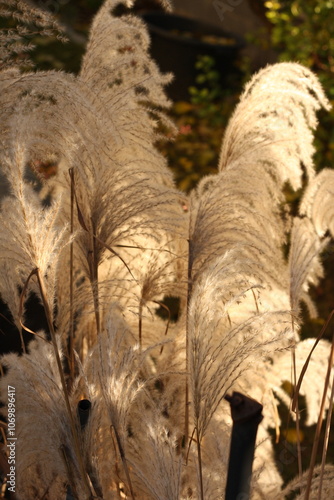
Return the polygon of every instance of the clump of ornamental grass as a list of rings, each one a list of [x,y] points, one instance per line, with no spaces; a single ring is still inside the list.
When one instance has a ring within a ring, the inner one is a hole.
[[[264,419],[259,428],[252,486],[252,498],[282,498],[297,488],[308,496],[332,488],[332,468],[315,469],[311,460],[310,472],[300,471],[300,478],[281,492],[282,480],[275,465],[269,430],[279,425],[278,400],[291,404],[281,385],[286,379],[306,395],[309,423],[320,422],[325,408],[333,404],[328,389],[334,350],[321,340],[312,355],[312,342],[299,340],[299,308],[302,300],[316,313],[307,291],[322,275],[320,255],[332,233],[332,171],[314,172],[312,142],[317,110],[330,105],[316,77],[307,69],[293,62],[269,66],[255,75],[246,87],[223,137],[218,174],[204,178],[188,197],[176,189],[166,162],[155,147],[163,128],[174,129],[163,112],[170,104],[163,91],[171,76],[162,75],[149,54],[149,40],[144,22],[128,13],[116,17],[117,0],[106,0],[94,20],[79,76],[55,72],[22,73],[15,65],[0,72],[1,168],[9,189],[1,203],[0,266],[0,294],[10,311],[21,340],[21,354],[3,355],[1,387],[5,396],[8,384],[16,388],[17,499],[118,499],[167,500],[224,498],[231,424],[225,395],[234,389],[247,394],[264,404]],[[30,331],[35,337],[27,346],[28,298],[34,294],[43,305],[48,327],[46,331]],[[292,218],[287,210],[283,187],[288,183],[294,191],[307,184],[298,215]],[[179,298],[180,315],[174,324],[164,298]],[[157,310],[165,309],[167,320],[158,317]],[[294,401],[297,430],[300,410]]]

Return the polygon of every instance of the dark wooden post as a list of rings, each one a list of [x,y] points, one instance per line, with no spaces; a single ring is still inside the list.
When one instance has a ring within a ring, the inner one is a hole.
[[[230,404],[233,423],[230,451],[228,473],[225,500],[249,500],[252,474],[252,467],[254,455],[256,437],[258,426],[262,419],[262,405],[256,401],[238,392],[233,392],[232,396],[226,395],[225,398]]]

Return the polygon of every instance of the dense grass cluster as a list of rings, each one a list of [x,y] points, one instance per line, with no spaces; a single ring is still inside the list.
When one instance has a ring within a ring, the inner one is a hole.
[[[188,196],[176,189],[165,160],[155,146],[163,129],[174,130],[164,111],[170,106],[163,89],[170,77],[161,74],[149,55],[149,40],[144,23],[133,15],[114,16],[119,0],[106,0],[94,20],[81,70],[77,76],[58,72],[22,72],[16,64],[0,71],[1,169],[7,188],[0,211],[0,292],[21,340],[21,353],[2,356],[2,401],[6,404],[7,386],[15,387],[17,429],[16,498],[24,500],[106,499],[173,500],[224,498],[231,427],[229,408],[223,397],[233,388],[263,403],[265,417],[259,428],[252,484],[252,499],[281,499],[296,489],[299,498],[319,498],[333,490],[333,467],[314,469],[313,454],[309,470],[282,492],[282,480],[275,464],[270,429],[279,427],[278,402],[291,403],[281,384],[288,379],[295,386],[313,346],[299,338],[299,307],[302,300],[315,312],[307,291],[322,275],[320,256],[332,233],[333,178],[329,169],[316,176],[313,166],[313,135],[317,109],[330,107],[316,76],[300,65],[286,62],[263,69],[248,82],[223,138],[217,174],[205,177]],[[328,390],[334,350],[324,341],[318,343],[298,391],[306,397],[309,424],[320,420],[333,399]],[[35,338],[27,345],[30,296],[36,296],[43,307],[47,328],[30,331]],[[305,191],[298,215],[290,215],[283,191],[286,184]],[[178,318],[173,322],[166,297],[179,305]],[[298,430],[299,408],[295,398],[294,413]],[[21,9],[25,2],[6,2]]]

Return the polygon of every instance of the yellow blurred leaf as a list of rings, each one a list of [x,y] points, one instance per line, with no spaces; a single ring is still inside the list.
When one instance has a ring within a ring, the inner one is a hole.
[[[285,438],[287,441],[288,442],[292,444],[297,444],[298,442],[298,434],[296,428],[290,428],[288,429],[283,431],[282,433]],[[304,434],[302,430],[299,430],[299,442],[302,442],[304,439]]]
[[[176,114],[180,115],[192,111],[193,107],[194,106],[190,103],[185,101],[177,101],[179,102],[175,102],[173,106],[173,110]]]

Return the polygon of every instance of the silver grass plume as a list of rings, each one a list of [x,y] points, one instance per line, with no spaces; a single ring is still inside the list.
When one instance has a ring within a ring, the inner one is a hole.
[[[97,344],[89,353],[83,366],[79,377],[75,383],[75,392],[81,391],[92,403],[92,413],[85,432],[85,453],[88,468],[92,471],[104,499],[108,498],[112,491],[116,491],[118,482],[124,482],[128,490],[128,479],[121,465],[121,454],[130,468],[131,483],[143,499],[166,498],[178,498],[181,479],[181,459],[176,450],[179,431],[174,437],[170,434],[174,432],[170,418],[163,418],[161,414],[163,406],[151,396],[149,387],[157,377],[161,378],[163,374],[149,368],[152,363],[148,357],[153,348],[156,357],[160,350],[160,345],[154,346],[147,350],[139,350],[138,345],[133,345],[133,335],[124,321],[117,306],[110,308],[105,326],[97,340]],[[147,460],[143,460],[143,449],[147,455]]]
[[[238,274],[234,265],[238,260],[237,252],[232,252],[220,259],[217,265],[206,271],[202,281],[195,285],[189,307],[190,377],[193,393],[192,405],[199,432],[200,438],[204,435],[207,427],[226,393],[240,378],[253,354],[257,356],[268,354],[275,347],[278,324],[284,332],[289,330],[290,322],[286,314],[276,311],[268,311],[261,314],[256,312],[255,303],[250,311],[247,307],[249,301],[254,300],[252,296],[252,290],[256,290],[256,285],[246,282],[241,270]]]
[[[182,478],[181,474],[182,468],[182,455],[176,451],[178,445],[176,437],[171,432],[169,422],[164,419],[159,415],[154,414],[141,430],[138,441],[135,444],[132,454],[136,460],[130,461],[135,476],[136,486],[141,492],[141,498],[150,498],[153,500],[180,500],[180,495]],[[141,458],[143,448],[148,459],[143,461]]]
[[[161,341],[161,337],[169,326],[164,323],[159,323],[154,311],[159,307],[163,307],[168,315],[170,311],[162,303],[164,296],[184,296],[185,283],[181,281],[184,277],[182,275],[182,267],[184,267],[185,258],[180,252],[178,242],[174,240],[168,241],[165,234],[160,233],[160,242],[154,242],[152,238],[136,238],[136,245],[140,244],[142,248],[132,249],[120,249],[121,254],[131,270],[132,277],[128,270],[120,260],[115,258],[106,259],[101,267],[100,276],[105,290],[101,292],[101,299],[103,303],[103,296],[111,295],[115,297],[123,307],[124,314],[128,322],[135,331],[140,326],[142,342],[147,346]],[[142,263],[141,267],[137,266],[139,258]]]
[[[283,271],[284,263],[280,247],[285,238],[285,228],[278,208],[271,202],[279,197],[279,191],[270,177],[254,169],[246,175],[241,166],[241,173],[237,168],[228,170],[204,180],[199,185],[191,200],[190,229],[190,263],[192,271],[193,284],[210,263],[227,252],[238,248],[240,262],[259,280],[264,276],[273,283],[279,283],[283,289],[286,285],[286,277]],[[275,269],[270,265],[274,259],[276,263]],[[244,175],[242,184],[240,180],[240,174]],[[266,213],[262,210],[266,205]]]
[[[312,157],[314,153],[312,131],[316,127],[317,121],[315,112],[322,107],[330,110],[330,105],[316,76],[308,69],[296,63],[282,63],[277,65],[269,66],[255,75],[247,85],[239,103],[226,131],[222,147],[219,165],[220,169],[231,168],[235,162],[239,165],[251,164],[255,162],[272,175],[281,186],[288,181],[294,189],[301,188],[302,166],[310,179],[314,176]]]
[[[312,160],[313,149],[311,129],[316,126],[315,112],[322,106],[329,108],[328,102],[315,76],[297,64],[278,64],[261,71],[248,84],[226,131],[221,151],[220,174],[203,180],[191,199],[189,250],[189,279],[190,295],[187,330],[189,350],[189,362],[194,418],[198,441],[206,427],[201,422],[206,414],[211,418],[231,382],[251,393],[255,390],[242,373],[247,366],[244,361],[251,360],[252,351],[257,352],[256,364],[266,366],[266,360],[275,358],[275,350],[291,346],[298,338],[291,317],[291,295],[294,302],[301,300],[298,291],[311,279],[310,270],[314,271],[313,258],[309,264],[300,258],[299,273],[291,288],[290,270],[284,258],[282,246],[290,226],[282,215],[281,205],[285,202],[282,189],[286,181],[295,189],[300,187],[304,167],[310,179],[314,176]],[[300,246],[294,243],[291,261],[298,265]],[[235,367],[231,371],[235,379],[229,382],[228,368],[234,363]],[[313,253],[314,259],[322,247],[318,244]],[[271,352],[265,348],[266,342],[271,343]],[[224,270],[224,259],[228,264],[228,259],[232,260]],[[294,242],[299,234],[295,228]],[[259,355],[262,349],[264,356],[261,361]],[[214,390],[209,386],[215,381]],[[262,399],[264,393],[256,395]]]
[[[330,169],[324,169],[310,182],[301,201],[300,210],[301,215],[307,216],[312,222],[317,234],[322,238],[328,229],[333,237],[334,234],[334,218],[333,207],[334,185],[334,171]]]
[[[294,498],[301,500],[306,497],[303,490],[306,486],[309,472],[307,469],[303,474],[301,478],[297,478],[290,482],[279,494],[272,497],[271,496],[272,500],[280,500],[288,495],[292,493],[299,493]],[[330,464],[325,465],[322,488],[322,498],[329,498],[333,495],[334,481],[334,466]],[[319,490],[321,470],[321,466],[317,466],[314,471],[314,480],[312,484],[311,493],[310,499],[315,500],[319,498]]]
[[[290,227],[282,219],[281,204],[285,201],[281,189],[288,180],[294,189],[300,187],[303,165],[307,169],[309,177],[313,177],[312,156],[312,129],[316,126],[315,112],[321,106],[328,108],[329,104],[317,79],[310,71],[295,63],[284,63],[268,67],[256,74],[247,86],[227,129],[223,142],[220,164],[221,173],[202,182],[192,200],[192,209],[190,227],[190,264],[192,271],[192,286],[212,260],[232,249],[238,248],[240,257],[237,266],[242,266],[246,274],[250,273],[258,284],[272,289],[272,299],[279,296],[273,293],[275,288],[279,289],[282,296],[286,296],[283,303],[289,308],[289,271],[284,260],[281,246],[285,241],[285,235]],[[248,264],[249,270],[244,269]]]
[[[58,172],[54,179],[47,183],[53,189],[64,192],[63,201],[64,212],[69,214],[70,209],[68,200],[69,182],[68,168],[75,163],[74,179],[76,200],[81,223],[76,226],[80,230],[76,239],[78,264],[92,281],[96,279],[90,267],[89,258],[93,250],[97,269],[105,254],[110,252],[110,248],[121,243],[136,247],[141,245],[137,238],[150,238],[150,247],[155,247],[159,237],[157,231],[182,234],[182,212],[179,201],[180,195],[170,186],[170,180],[159,182],[166,170],[164,165],[156,169],[153,163],[148,162],[145,171],[143,162],[137,165],[134,160],[117,160],[117,152],[121,143],[121,149],[132,151],[126,140],[121,138],[114,124],[106,114],[101,115],[93,104],[94,96],[89,88],[70,76],[57,73],[38,74],[21,76],[12,72],[3,73],[3,115],[5,126],[3,130],[3,143],[4,153],[9,154],[13,127],[20,130],[19,136],[24,140],[21,145],[27,163],[34,165],[39,158],[47,158],[50,153],[58,159]],[[8,112],[15,116],[8,122]],[[63,111],[66,106],[68,113],[64,118]],[[137,251],[138,260],[142,251]],[[89,124],[89,135],[86,131]]]
[[[1,389],[3,394],[7,392],[7,385],[13,385],[16,390],[16,426],[18,443],[16,466],[18,471],[17,478],[17,498],[21,500],[42,498],[46,496],[51,500],[58,500],[61,496],[66,494],[66,489],[68,485],[74,486],[81,498],[85,498],[81,477],[74,448],[68,415],[65,405],[63,391],[52,347],[48,341],[41,336],[32,342],[29,347],[29,354],[24,354],[19,357],[15,354],[9,354],[0,361],[8,369],[8,373],[1,381]]]
[[[328,231],[333,237],[334,231],[333,218],[334,175],[333,171],[329,169],[324,169],[311,180],[307,186],[300,203],[299,210],[300,216],[295,218],[292,230],[290,256],[291,294],[291,300],[292,308],[297,310],[299,301],[303,299],[310,310],[311,314],[316,315],[316,311],[314,306],[307,294],[309,284],[316,285],[323,274],[323,269],[319,259],[321,252],[325,250],[329,242],[329,238],[325,236]]]
[[[96,16],[92,25],[87,51],[83,61],[80,78],[88,86],[94,89],[96,106],[105,108],[117,122],[117,128],[125,147],[120,147],[116,154],[116,161],[131,162],[143,169],[151,168],[158,177],[160,173],[162,182],[170,184],[172,178],[170,172],[165,169],[165,161],[153,146],[154,142],[158,137],[155,131],[158,122],[162,120],[168,126],[173,129],[173,125],[160,110],[170,106],[170,102],[166,98],[163,87],[170,79],[171,75],[162,75],[154,61],[149,56],[149,37],[144,23],[134,16],[126,15],[119,17],[113,16],[113,9],[121,3],[130,6],[134,2],[120,2],[113,0],[105,2]]]
[[[25,166],[25,156],[18,139],[14,145],[10,156],[3,156],[2,165],[3,170],[7,175],[13,196],[4,199],[1,206],[0,218],[3,229],[0,236],[0,255],[4,262],[11,265],[11,275],[17,286],[23,287],[29,275],[34,269],[38,269],[41,274],[45,279],[48,303],[51,311],[54,309],[57,269],[62,250],[69,240],[69,236],[66,225],[61,227],[60,221],[61,199],[58,195],[51,207],[43,209],[33,189],[24,182]],[[14,314],[17,313],[17,302],[14,306],[17,297],[17,291],[12,290],[12,299],[9,295],[10,289],[2,290],[10,308],[13,300]]]
[[[133,411],[133,406],[144,386],[144,381],[140,381],[139,372],[145,358],[145,353],[140,352],[138,346],[128,345],[131,335],[126,324],[117,311],[117,307],[112,307],[106,324],[98,338],[96,345],[89,354],[83,367],[84,379],[83,385],[92,404],[92,412],[87,431],[91,437],[87,444],[101,490],[105,496],[111,487],[121,481],[125,482],[129,488],[129,479],[125,471],[121,470],[123,465],[117,465],[121,458],[127,462],[128,448],[128,429],[131,424],[130,416]],[[107,441],[109,446],[104,446]]]
[[[320,253],[325,248],[329,241],[327,238],[321,241],[315,230],[314,226],[309,219],[305,218],[301,219],[297,217],[294,220],[291,235],[291,241],[289,255],[290,279],[290,297],[291,309],[298,318],[299,306],[299,301],[304,300],[311,313],[316,314],[315,308],[308,294],[309,285],[316,285],[323,274],[323,269],[320,260]]]

